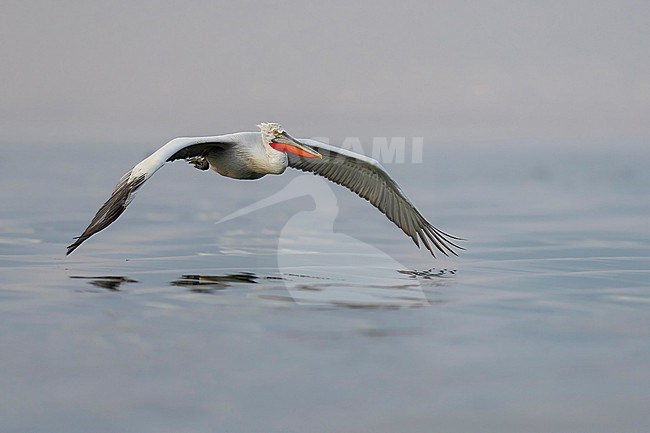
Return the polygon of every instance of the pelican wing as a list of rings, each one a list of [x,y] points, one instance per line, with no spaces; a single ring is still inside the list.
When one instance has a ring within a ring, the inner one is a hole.
[[[384,214],[420,247],[420,241],[435,256],[432,245],[446,256],[448,252],[457,255],[453,248],[464,249],[453,242],[461,239],[443,232],[432,225],[426,220],[410,201],[395,181],[377,161],[359,154],[310,139],[300,139],[299,141],[317,150],[324,158],[304,158],[288,153],[288,162],[291,167],[322,176],[333,182],[345,187],[368,201]]]
[[[86,229],[68,248],[66,255],[70,254],[86,240],[98,232],[104,229],[114,222],[124,211],[134,198],[136,193],[143,184],[158,170],[167,162],[179,159],[188,159],[205,156],[209,153],[232,145],[234,141],[232,135],[225,136],[184,138],[176,138],[165,145],[123,175],[109,198],[100,208]]]

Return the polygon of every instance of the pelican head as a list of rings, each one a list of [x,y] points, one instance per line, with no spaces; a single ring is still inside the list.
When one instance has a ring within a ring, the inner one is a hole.
[[[275,150],[287,153],[291,153],[302,157],[311,158],[322,158],[322,155],[312,148],[301,143],[292,137],[284,130],[280,124],[276,123],[261,123],[258,127],[260,128],[264,144],[268,145]]]

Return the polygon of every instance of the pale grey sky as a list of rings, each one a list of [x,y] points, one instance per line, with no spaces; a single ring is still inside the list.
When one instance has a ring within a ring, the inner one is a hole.
[[[74,143],[127,145],[137,142],[161,143],[174,136],[253,130],[259,121],[279,121],[296,136],[423,136],[433,140],[487,141],[514,140],[642,141],[650,139],[650,1],[457,1],[236,1],[3,1],[0,16],[0,142]]]

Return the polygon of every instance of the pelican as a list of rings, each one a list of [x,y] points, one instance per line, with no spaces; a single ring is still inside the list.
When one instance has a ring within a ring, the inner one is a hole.
[[[375,159],[311,139],[294,139],[277,123],[260,123],[260,132],[244,132],[204,137],[175,138],[129,170],[121,177],[109,199],[102,205],[86,229],[67,249],[67,256],[90,237],[112,224],[125,210],[145,182],[166,163],[182,159],[202,170],[211,169],[224,176],[236,179],[258,179],[268,174],[281,174],[289,167],[319,175],[350,190],[368,201],[404,232],[419,248],[421,242],[435,258],[434,248],[446,255],[452,254],[457,255],[453,248],[464,249],[454,242],[462,239],[443,232],[429,223],[415,207],[388,173]]]

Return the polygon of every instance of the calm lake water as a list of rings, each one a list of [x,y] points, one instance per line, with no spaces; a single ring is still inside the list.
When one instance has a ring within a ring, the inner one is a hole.
[[[467,239],[459,257],[433,259],[366,203],[337,186],[297,173],[250,182],[232,181],[179,162],[164,168],[144,187],[122,218],[65,258],[65,246],[82,231],[124,171],[155,149],[146,147],[86,149],[69,146],[21,146],[5,144],[0,165],[0,428],[3,432],[391,432],[646,432],[650,423],[650,152],[645,145],[553,143],[499,146],[425,143],[422,164],[385,164],[419,208],[439,228]],[[215,225],[221,218],[273,195],[276,203]]]

